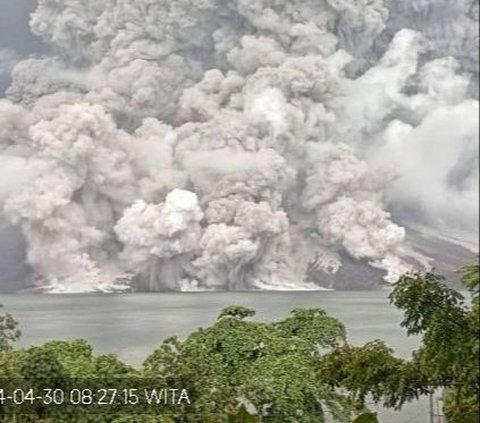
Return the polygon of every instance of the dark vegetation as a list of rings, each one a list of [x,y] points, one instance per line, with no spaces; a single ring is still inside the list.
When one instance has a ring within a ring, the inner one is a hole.
[[[368,401],[399,410],[406,403],[439,389],[443,392],[444,406],[443,411],[449,423],[479,423],[479,265],[475,264],[461,269],[462,280],[471,297],[466,299],[458,292],[448,287],[442,277],[433,273],[404,275],[396,284],[390,296],[393,305],[403,311],[404,318],[401,324],[408,334],[421,336],[421,345],[408,360],[396,357],[391,349],[378,339],[359,347],[348,343],[344,325],[320,309],[296,309],[284,320],[276,322],[262,322],[254,320],[254,310],[239,306],[232,306],[222,311],[214,325],[191,334],[184,340],[168,338],[146,360],[140,370],[125,364],[114,355],[95,356],[90,345],[85,340],[48,342],[43,345],[24,349],[15,349],[11,346],[21,336],[11,315],[0,316],[0,422],[56,422],[166,423],[194,422],[211,423],[252,423],[256,422],[293,423],[318,423],[327,421],[373,423],[378,421],[376,415],[365,408]],[[39,392],[46,387],[60,389],[65,392],[84,386],[94,390],[104,388],[118,389],[133,388],[140,392],[146,387],[159,386],[188,391],[191,402],[153,408],[142,402],[130,406],[117,402],[104,406],[93,404],[74,406],[67,401],[57,405],[47,405],[33,401],[18,406],[1,397],[9,390],[22,384]]]

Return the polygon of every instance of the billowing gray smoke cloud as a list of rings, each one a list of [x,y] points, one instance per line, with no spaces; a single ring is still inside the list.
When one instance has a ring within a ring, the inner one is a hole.
[[[393,221],[389,209],[416,210],[438,231],[448,227],[454,236],[467,231],[478,232],[478,166],[478,101],[470,97],[469,80],[454,57],[436,58],[430,34],[402,28],[394,36],[379,61],[354,77],[351,70],[365,66],[363,56],[374,56],[375,43],[388,33],[387,22],[400,22],[388,13],[392,6],[382,0],[226,0],[137,0],[40,0],[30,22],[32,32],[41,37],[58,56],[23,60],[12,69],[12,82],[5,99],[0,100],[0,205],[5,216],[23,231],[39,287],[54,292],[111,291],[125,289],[132,284],[145,289],[282,289],[313,288],[305,278],[309,263],[329,274],[341,268],[340,251],[385,271],[385,280],[392,283],[404,271],[429,262],[405,242],[405,229]],[[464,61],[463,42],[451,42],[447,53]],[[465,1],[455,18],[461,23],[475,18]],[[474,39],[471,29],[461,32],[458,39]],[[424,2],[410,2],[413,9]]]
[[[479,15],[479,0],[393,0],[389,2],[390,16],[387,26],[386,33],[391,34],[403,28],[409,28],[422,31],[429,49],[427,56],[433,58],[452,56],[458,60],[464,70],[471,72],[474,78],[478,80],[479,60],[479,39],[478,35]]]

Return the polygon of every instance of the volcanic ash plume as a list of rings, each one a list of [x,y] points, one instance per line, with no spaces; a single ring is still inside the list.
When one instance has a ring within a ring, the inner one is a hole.
[[[405,241],[405,230],[391,215],[426,223],[439,232],[448,228],[456,235],[479,230],[474,217],[478,214],[478,102],[473,96],[469,74],[471,62],[462,47],[476,37],[469,23],[477,18],[465,0],[456,12],[448,49],[450,56],[441,58],[437,46],[445,44],[430,26],[423,31],[420,17],[414,29],[401,29],[401,19],[388,13],[393,8],[405,17],[423,3],[335,0],[202,0],[135,0],[40,0],[30,22],[32,32],[42,38],[57,55],[25,59],[12,68],[12,82],[0,104],[0,205],[3,215],[20,228],[28,244],[28,257],[40,288],[52,292],[114,291],[132,288],[145,290],[238,289],[295,289],[316,287],[306,276],[313,263],[319,272],[336,273],[345,254],[384,271],[387,283],[425,261]],[[457,22],[468,22],[468,31],[455,31]]]

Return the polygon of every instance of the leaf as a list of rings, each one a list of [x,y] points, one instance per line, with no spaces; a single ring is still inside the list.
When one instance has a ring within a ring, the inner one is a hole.
[[[379,423],[379,421],[376,413],[367,412],[358,416],[352,423]]]
[[[243,404],[236,415],[230,415],[228,421],[230,423],[258,423],[259,420],[254,416],[248,413],[245,406]]]
[[[251,317],[255,315],[255,310],[242,306],[234,305],[226,308],[222,310],[222,311],[218,318],[219,319],[226,317],[231,317],[239,319],[244,319],[248,317]]]

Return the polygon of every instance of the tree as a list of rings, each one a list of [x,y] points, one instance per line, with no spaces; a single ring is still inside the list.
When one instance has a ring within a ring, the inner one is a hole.
[[[254,310],[238,306],[232,306],[222,311],[216,323],[207,329],[199,329],[182,342],[175,338],[169,339],[144,362],[145,375],[161,378],[170,386],[185,386],[195,400],[190,413],[204,416],[192,421],[221,422],[228,418],[233,422],[250,422],[248,414],[257,416],[254,421],[269,422],[324,422],[326,413],[332,414],[340,421],[350,421],[353,410],[349,401],[318,378],[314,370],[322,351],[328,351],[345,343],[345,329],[342,324],[319,309],[304,309],[294,310],[289,318],[279,322],[270,323],[248,320],[255,314]]]
[[[11,315],[7,313],[4,315],[0,315],[0,356],[12,349],[12,343],[16,342],[20,338],[21,334],[20,330],[18,328],[18,324]],[[0,308],[3,307],[0,303]]]
[[[404,312],[404,318],[400,325],[406,329],[408,335],[419,335],[422,339],[421,347],[413,353],[410,360],[404,360],[394,357],[392,352],[380,340],[361,347],[345,345],[322,357],[319,363],[319,371],[322,378],[330,381],[332,387],[347,390],[352,398],[362,405],[369,394],[377,402],[382,401],[386,407],[401,408],[405,402],[433,392],[439,388],[444,388],[444,411],[449,423],[479,423],[479,339],[480,335],[478,305],[479,265],[475,264],[462,269],[462,281],[470,289],[472,296],[470,304],[460,293],[446,286],[443,277],[432,273],[422,275],[417,273],[402,276],[395,286],[390,296],[391,302]]]
[[[50,341],[40,346],[36,346],[25,349],[12,350],[8,354],[9,377],[6,385],[2,386],[9,392],[22,387],[24,394],[32,389],[37,395],[41,394],[45,399],[51,402],[47,404],[42,401],[26,401],[20,405],[16,405],[11,402],[0,405],[5,421],[13,422],[21,415],[31,415],[32,422],[53,423],[68,423],[74,421],[84,423],[111,423],[119,414],[123,416],[127,414],[119,403],[98,406],[95,402],[89,403],[89,393],[83,389],[98,393],[102,389],[116,388],[120,391],[124,383],[130,388],[140,373],[131,367],[122,362],[113,354],[94,356],[92,346],[85,340],[73,340],[71,341]],[[75,398],[79,403],[73,405],[68,394],[73,391],[77,392]],[[80,400],[81,395],[86,401]]]
[[[444,411],[449,423],[478,423],[479,393],[479,265],[471,265],[462,269],[462,280],[471,292],[471,301],[467,301],[460,293],[447,287],[442,276],[431,273],[423,275],[415,273],[401,277],[390,295],[391,302],[405,313],[402,324],[408,334],[421,336],[421,347],[408,359],[396,358],[392,350],[379,339],[358,347],[348,344],[344,325],[324,311],[316,308],[293,310],[286,319],[275,322],[254,321],[255,311],[242,306],[232,306],[223,310],[213,326],[195,331],[182,341],[175,337],[167,339],[146,360],[141,369],[133,369],[112,354],[95,356],[91,346],[84,340],[54,341],[26,349],[12,349],[11,345],[19,336],[16,323],[10,315],[0,320],[1,353],[0,358],[0,376],[11,379],[20,377],[30,388],[56,387],[68,392],[73,388],[123,388],[126,380],[129,388],[141,390],[153,381],[156,385],[180,390],[186,389],[192,402],[168,408],[162,407],[153,410],[143,403],[130,407],[120,403],[111,403],[108,407],[91,405],[78,408],[65,403],[55,407],[32,403],[21,409],[33,415],[31,422],[52,423],[75,422],[90,423],[252,423],[256,422],[317,423],[328,421],[363,423],[378,423],[377,416],[365,408],[367,397],[387,407],[399,409],[407,402],[440,388],[444,389]],[[0,402],[0,421],[14,422],[20,410]]]
[[[59,423],[74,421],[104,423],[165,423],[226,422],[233,423],[278,422],[316,423],[324,421],[328,412],[339,421],[348,422],[358,413],[347,398],[331,389],[329,385],[318,378],[314,370],[318,359],[325,353],[345,344],[345,329],[343,325],[320,309],[296,309],[283,321],[270,323],[251,320],[256,311],[240,306],[231,306],[222,311],[217,320],[211,327],[194,332],[183,341],[176,338],[168,339],[146,360],[142,369],[133,369],[111,354],[95,356],[91,346],[85,340],[51,341],[39,346],[7,351],[10,375],[21,379],[27,387],[40,392],[44,388],[56,388],[68,392],[76,388],[121,388],[121,382],[128,378],[128,386],[140,390],[153,380],[157,386],[165,386],[175,390],[187,389],[193,404],[182,404],[177,407],[152,409],[143,404],[127,407],[123,404],[112,404],[107,407],[85,406],[75,407],[67,403],[53,407],[37,403],[23,406],[20,410],[8,404],[0,410],[7,421],[13,421],[22,412],[34,416],[32,422]]]

